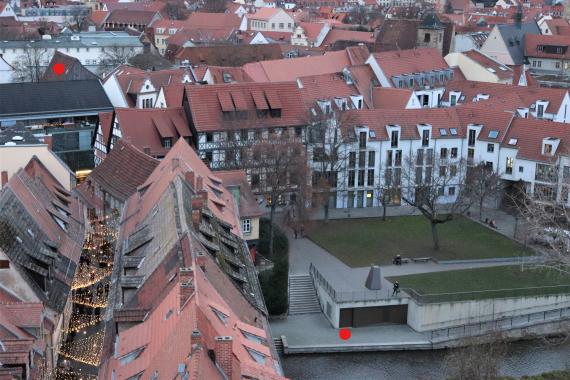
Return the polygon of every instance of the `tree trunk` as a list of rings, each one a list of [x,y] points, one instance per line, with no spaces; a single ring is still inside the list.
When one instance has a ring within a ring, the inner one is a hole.
[[[480,198],[479,207],[479,219],[482,223],[483,219],[483,208],[484,198],[482,197]]]
[[[431,225],[432,234],[433,244],[433,249],[437,251],[438,249],[439,251],[439,239],[437,229],[437,223],[432,222]]]
[[[329,219],[329,206],[328,201],[325,201],[324,208],[324,223],[327,224]]]
[[[272,204],[270,210],[270,226],[269,247],[269,255],[270,259],[273,259],[273,253],[274,233],[274,224],[275,206],[275,202],[272,202]]]
[[[385,202],[382,203],[383,209],[382,221],[386,221],[387,207],[387,206]]]

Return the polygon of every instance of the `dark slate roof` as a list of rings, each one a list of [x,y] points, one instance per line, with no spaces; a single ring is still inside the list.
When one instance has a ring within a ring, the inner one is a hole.
[[[96,75],[85,68],[77,58],[69,56],[56,50],[42,78],[42,81],[55,81],[78,80],[96,80],[98,79]],[[59,75],[55,74],[53,66],[60,63],[63,64],[65,69],[63,74]]]
[[[113,109],[112,105],[98,80],[80,80],[78,81],[45,82],[33,83],[18,83],[0,84],[0,119],[25,118],[43,118],[50,115],[63,113],[70,114],[96,114],[102,111],[109,111]]]
[[[536,35],[541,34],[540,30],[535,21],[531,21],[531,22],[519,24],[514,24],[496,25],[507,47],[509,53],[515,65],[523,64],[524,59],[524,34],[534,34]]]
[[[436,14],[433,12],[429,12],[431,13],[426,14],[418,28],[425,29],[433,29],[435,30],[444,29],[445,27],[440,21]]]

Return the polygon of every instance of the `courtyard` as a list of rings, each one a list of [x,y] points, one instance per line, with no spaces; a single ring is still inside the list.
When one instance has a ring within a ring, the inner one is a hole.
[[[440,241],[440,250],[434,251],[433,247],[430,223],[422,216],[389,217],[385,222],[378,218],[332,220],[325,224],[317,221],[308,232],[308,238],[350,267],[363,267],[372,264],[386,265],[391,263],[394,256],[398,254],[405,258],[433,257],[439,260],[459,260],[520,257],[535,254],[532,250],[480,224],[463,217],[438,225],[438,230]]]

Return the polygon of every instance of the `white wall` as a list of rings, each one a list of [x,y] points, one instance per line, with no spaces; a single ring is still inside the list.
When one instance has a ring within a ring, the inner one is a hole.
[[[411,298],[408,304],[408,325],[417,331],[424,331],[495,320],[505,317],[517,316],[537,312],[541,312],[570,306],[570,295],[554,295],[550,296],[525,297],[517,298],[505,298],[469,301],[441,303],[434,303],[421,305]]]

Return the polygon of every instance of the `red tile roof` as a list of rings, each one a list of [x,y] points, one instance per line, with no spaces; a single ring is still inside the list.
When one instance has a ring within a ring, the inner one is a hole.
[[[526,34],[524,40],[524,54],[528,57],[534,57],[556,59],[570,59],[570,37],[562,35],[538,35]],[[562,53],[560,54],[552,53],[539,50],[540,47],[545,45],[558,47],[562,49]]]
[[[437,49],[431,48],[423,48],[421,49],[415,49],[396,51],[392,51],[377,53],[373,53],[374,57],[387,78],[398,75],[437,70],[450,68]]]
[[[233,28],[237,28],[240,26],[241,20],[236,14],[226,13],[216,13],[198,12],[194,12],[187,18],[187,24],[191,25],[195,28],[212,29]]]
[[[291,81],[301,77],[315,75],[341,72],[343,68],[351,65],[362,64],[368,56],[368,50],[364,45],[344,50],[326,53],[322,56],[313,56],[297,58],[257,62],[244,65],[244,69],[255,82],[268,82]]]
[[[162,147],[162,138],[172,138],[171,144],[174,144],[178,138],[190,138],[192,134],[189,128],[184,111],[181,107],[174,107],[172,108],[153,108],[147,109],[125,108],[117,108],[115,111],[115,117],[122,134],[122,138],[128,141],[140,150],[144,152],[148,149],[151,156],[164,156],[167,152],[169,148]]]
[[[148,177],[157,166],[159,161],[145,154],[133,145],[124,140],[118,140],[111,152],[106,157],[101,164],[96,167],[90,174],[88,179],[97,183],[103,191],[107,192],[115,198],[124,202],[129,197],[136,192],[137,188],[145,182]]]
[[[231,191],[232,187],[238,187],[240,196],[238,203],[239,207],[239,214],[241,218],[248,217],[254,217],[261,216],[262,212],[247,180],[245,171],[241,170],[232,170],[230,171],[216,171],[215,174],[223,181],[223,186]]]
[[[550,162],[553,160],[553,156],[542,154],[542,144],[544,138],[560,138],[560,143],[556,152],[556,157],[560,154],[568,155],[568,149],[570,146],[570,131],[564,123],[524,118],[515,118],[512,123],[503,142],[503,147],[518,148],[517,158],[536,161]],[[508,143],[516,138],[516,144],[512,145]]]
[[[318,100],[326,99],[330,99],[334,97],[342,97],[346,98],[350,96],[358,93],[358,91],[354,85],[347,84],[342,74],[336,73],[326,74],[303,77],[299,79],[302,86],[301,91],[305,104],[309,107],[313,107]]]
[[[257,9],[255,13],[246,15],[248,16],[246,17],[251,20],[259,20],[268,21],[278,13],[282,10],[279,8],[263,7],[258,9]]]
[[[322,45],[327,46],[332,45],[338,42],[345,41],[367,43],[372,44],[376,42],[376,38],[372,32],[366,32],[346,30],[342,29],[335,28],[330,30],[325,38],[322,43]]]
[[[240,67],[231,67],[213,66],[209,66],[207,70],[211,76],[213,82],[212,84],[232,83],[236,82],[240,83],[253,81],[245,71]],[[226,79],[230,81],[231,82],[226,82]]]
[[[108,16],[104,20],[104,24],[124,24],[145,25],[149,25],[158,12],[150,10],[147,10],[114,9],[116,10],[111,11]]]
[[[246,83],[198,86],[186,86],[186,93],[189,103],[193,126],[198,132],[217,131],[225,130],[231,127],[232,122],[224,118],[223,108],[233,112],[236,106],[247,109],[249,119],[247,128],[302,126],[306,121],[306,115],[300,91],[295,82],[282,82],[280,83]],[[272,108],[281,107],[281,117],[264,117],[258,116],[256,110],[264,108],[266,103]],[[239,125],[244,125],[244,120],[236,119]],[[265,102],[261,102],[265,98]]]
[[[378,109],[404,109],[414,94],[412,90],[406,89],[378,87],[374,87],[372,90],[372,94],[373,104],[371,108]]]
[[[508,79],[513,78],[513,70],[510,68],[493,59],[485,54],[477,50],[470,50],[463,53],[464,55],[477,63],[493,73],[500,79]],[[492,71],[488,69],[494,70]]]

